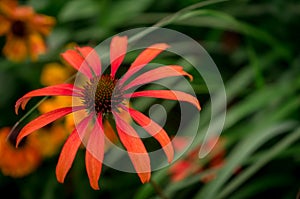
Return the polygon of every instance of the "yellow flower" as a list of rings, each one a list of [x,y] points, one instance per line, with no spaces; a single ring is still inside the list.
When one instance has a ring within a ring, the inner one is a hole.
[[[37,137],[39,150],[43,156],[44,157],[50,157],[57,154],[59,151],[62,145],[66,139],[68,135],[67,131],[66,130],[61,123],[56,122],[56,123],[49,127],[45,127],[41,129],[33,134],[33,135]]]
[[[37,141],[34,136],[30,136],[16,149],[15,144],[13,138],[6,140],[10,130],[9,126],[4,128],[0,129],[0,169],[4,175],[15,177],[22,177],[27,175],[33,172],[39,165],[41,161],[41,154],[37,146],[38,139]]]
[[[50,63],[45,65],[42,71],[40,79],[41,83],[46,86],[49,86],[58,84],[63,83],[75,73],[75,70],[69,66],[64,65],[57,63]],[[59,107],[63,107],[65,106],[72,105],[72,98],[64,96],[55,96],[49,99],[48,99],[38,107],[38,109],[41,113],[45,113],[49,111],[51,111]],[[67,129],[73,129],[74,127],[74,121],[73,114],[69,114],[64,120],[64,127]],[[67,45],[75,45],[71,43]]]
[[[74,118],[73,114],[70,114],[66,116],[65,119],[65,128],[68,129],[74,129],[75,127]]]
[[[65,106],[71,106],[72,104],[72,98],[68,96],[56,96],[49,99],[47,99],[40,105],[39,105],[38,109],[41,113],[45,113],[51,111],[55,109],[64,107]]]
[[[45,113],[51,111],[55,109],[60,108],[67,106],[71,106],[72,104],[72,98],[67,96],[55,96],[49,99],[46,99],[43,103],[39,105],[38,109],[41,113]],[[61,120],[64,121],[64,125],[65,129],[67,129],[70,134],[69,129],[73,129],[74,127],[74,121],[73,114],[69,114],[63,119]]]
[[[69,67],[65,66],[58,63],[50,63],[45,65],[42,71],[40,80],[43,85],[47,86],[59,84],[64,83],[67,79],[71,77],[71,75],[75,72]]]
[[[2,15],[0,15],[0,36],[5,34],[6,38],[6,42],[3,51],[4,55],[9,59],[13,61],[23,61],[29,56],[31,60],[36,61],[39,55],[46,52],[46,47],[43,36],[47,36],[50,32],[55,23],[55,19],[52,17],[35,13],[32,7],[28,6],[16,6],[12,1],[11,5],[9,4],[4,4],[9,1],[6,0],[0,4],[0,7]]]

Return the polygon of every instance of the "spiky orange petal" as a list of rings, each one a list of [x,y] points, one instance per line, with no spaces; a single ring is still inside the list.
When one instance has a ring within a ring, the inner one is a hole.
[[[98,182],[100,177],[104,155],[104,135],[102,123],[102,115],[99,115],[99,116],[95,123],[91,133],[87,144],[85,162],[86,160],[86,165],[87,173],[89,178],[90,184],[93,189],[98,190],[99,188]]]
[[[162,99],[175,100],[182,101],[190,103],[195,106],[198,110],[202,110],[201,109],[199,102],[197,98],[187,93],[181,91],[171,90],[146,90],[144,91],[139,91],[132,93],[125,94],[124,97],[128,98],[145,97],[161,98]]]
[[[111,70],[111,76],[114,77],[125,56],[127,49],[127,36],[119,37],[121,36],[115,36],[114,38],[113,36],[110,46],[110,52]]]
[[[189,80],[193,80],[193,77],[189,74],[184,71],[182,66],[170,65],[172,66],[163,66],[146,72],[140,75],[129,83],[122,89],[126,90],[135,86],[140,85],[146,84],[157,80],[170,77],[181,76],[187,76],[191,79]]]
[[[126,149],[128,153],[134,167],[142,183],[150,182],[149,181],[151,176],[151,172],[150,159],[145,147],[142,141],[139,137],[135,130],[121,118],[117,112],[113,112],[116,121],[116,125],[118,133],[120,140]]]
[[[39,129],[56,120],[72,112],[80,110],[85,108],[83,106],[80,106],[76,107],[68,107],[57,109],[41,115],[27,124],[20,132],[17,138],[16,145],[17,146],[18,146],[21,140],[26,136]]]

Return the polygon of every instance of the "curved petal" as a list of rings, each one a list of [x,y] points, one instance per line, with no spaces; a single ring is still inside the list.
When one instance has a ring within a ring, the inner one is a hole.
[[[78,125],[78,129],[79,130],[75,129],[73,131],[66,141],[64,145],[60,154],[58,162],[56,168],[56,175],[58,182],[63,183],[66,176],[71,167],[74,160],[79,147],[82,142],[80,137],[79,134],[80,133],[84,132],[91,118],[92,117],[85,117]]]
[[[66,52],[62,53],[61,52],[61,57],[69,64],[74,68],[82,73],[89,78],[92,78],[93,76],[91,70],[89,66],[85,61],[84,58],[78,51],[74,50],[67,50]]]
[[[98,182],[100,177],[104,155],[104,133],[102,123],[102,115],[100,114],[95,123],[91,133],[87,144],[86,153],[85,159],[87,172],[89,179],[91,187],[96,190],[99,190]]]
[[[117,112],[113,112],[116,121],[116,125],[118,133],[120,140],[128,152],[129,156],[136,171],[142,183],[148,182],[150,180],[151,174],[150,158],[149,157],[145,147],[142,141],[138,136],[138,135],[134,129],[121,118]]]
[[[0,2],[1,15],[4,15],[9,16],[13,15],[14,11],[15,11],[17,6],[18,6],[18,1],[6,0],[2,0],[0,1],[1,3]]]
[[[56,120],[72,112],[80,110],[86,108],[82,106],[77,106],[79,107],[67,107],[54,110],[39,116],[40,117],[38,117],[30,122],[25,126],[23,128],[20,132],[17,138],[16,144],[17,148],[19,144],[22,139],[26,136],[39,129]]]
[[[32,18],[35,14],[34,9],[30,6],[17,6],[13,11],[13,15],[11,16],[9,16],[15,20],[19,20],[21,19],[26,21],[27,20],[33,19]]]
[[[55,25],[56,21],[54,17],[44,15],[40,14],[35,14],[32,20],[32,22],[34,26],[33,28],[44,35],[49,35],[53,26]]]
[[[158,43],[151,46],[146,49],[141,53],[139,55],[131,65],[131,66],[129,69],[123,76],[120,80],[119,83],[121,86],[126,81],[134,74],[140,70],[147,64],[156,57],[156,56],[167,48],[170,47],[166,44],[162,43]]]
[[[175,100],[182,101],[190,103],[195,106],[198,110],[202,110],[201,109],[199,102],[197,98],[187,93],[181,91],[169,90],[148,90],[144,91],[140,91],[132,93],[126,94],[123,96],[127,98],[144,97],[149,97],[166,99],[171,100]]]
[[[123,109],[128,112],[137,123],[141,126],[152,136],[159,142],[163,149],[167,157],[169,163],[172,162],[172,161],[174,157],[174,150],[170,139],[168,135],[162,127],[154,121],[149,118],[142,113],[134,109],[125,107],[126,106],[122,106]]]
[[[97,53],[93,48],[87,46],[85,47],[76,47],[76,50],[78,50],[84,58],[87,63],[92,69],[96,76],[99,76],[101,73],[101,62],[99,57]]]
[[[127,36],[119,37],[121,36],[115,36],[114,38],[113,36],[110,46],[110,52],[111,70],[111,76],[114,77],[125,56],[127,50],[127,46],[128,42]]]
[[[139,55],[131,65],[129,69],[130,70],[138,66],[144,65],[142,66],[144,66],[154,59],[156,57],[163,51],[169,47],[170,46],[164,43],[158,43],[153,45],[152,45],[147,48],[142,52]]]
[[[146,84],[157,80],[169,77],[180,76],[188,76],[192,81],[193,77],[192,76],[184,71],[182,66],[178,66],[174,65],[176,66],[165,66],[154,69],[146,72],[142,74],[133,80],[127,85],[124,88],[124,90],[126,90],[135,86],[140,85]]]
[[[137,66],[127,71],[121,78],[117,83],[121,86],[124,85],[125,82],[133,75],[144,67],[144,65],[139,65],[141,66]]]
[[[18,114],[18,110],[20,106],[21,106],[24,111],[26,105],[28,102],[32,97],[43,96],[61,96],[59,95],[66,96],[75,96],[79,97],[83,95],[80,93],[80,89],[76,87],[72,84],[59,84],[61,85],[56,85],[43,88],[34,90],[26,94],[17,101],[15,105],[15,110],[16,114]]]
[[[70,169],[74,160],[79,147],[81,143],[81,140],[76,130],[75,128],[68,138],[65,143],[60,154],[60,155],[56,168],[56,175],[58,182],[63,183],[65,178],[65,177]]]

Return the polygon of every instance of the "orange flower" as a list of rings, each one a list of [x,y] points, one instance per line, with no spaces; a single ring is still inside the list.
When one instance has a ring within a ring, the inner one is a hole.
[[[35,13],[31,7],[27,6],[17,6],[19,7],[10,6],[8,10],[8,8],[3,2],[1,7],[2,15],[0,15],[0,35],[6,35],[6,42],[3,51],[4,55],[9,59],[13,61],[21,61],[25,60],[29,55],[32,61],[36,61],[39,55],[45,53],[46,47],[43,37],[49,34],[52,28],[55,23],[55,19],[52,17]]]
[[[171,166],[169,170],[170,175],[173,182],[177,182],[182,180],[186,178],[210,168],[217,168],[223,166],[224,162],[225,154],[224,139],[217,140],[217,138],[214,138],[207,142],[208,145],[212,145],[216,144],[213,149],[208,155],[205,159],[199,159],[198,155],[199,149],[200,151],[200,146],[191,151],[182,159],[181,159]],[[175,139],[177,140],[174,144],[174,148],[179,151],[186,147],[185,139]],[[200,180],[205,183],[210,181],[215,178],[215,173],[211,173],[202,177]]]
[[[27,175],[34,171],[37,168],[41,161],[41,155],[38,149],[37,144],[38,141],[32,136],[28,136],[28,138],[21,144],[19,148],[16,148],[12,140],[11,139],[7,140],[7,137],[10,131],[10,128],[6,127],[1,129],[0,130],[0,169],[4,175],[7,175],[13,177],[22,177]]]
[[[17,140],[17,146],[23,138],[35,131],[71,113],[80,113],[85,114],[80,117],[80,121],[66,141],[61,152],[56,169],[56,175],[59,182],[63,182],[73,162],[78,149],[82,142],[81,137],[87,138],[85,162],[90,184],[93,189],[99,189],[98,182],[101,172],[105,149],[105,135],[103,123],[107,120],[107,115],[109,115],[114,119],[119,140],[127,151],[132,164],[138,175],[142,183],[149,182],[151,175],[151,169],[150,158],[142,140],[127,118],[131,116],[133,120],[160,143],[166,155],[168,162],[173,160],[174,151],[169,137],[165,130],[157,123],[142,113],[126,104],[130,98],[137,98],[146,97],[182,101],[190,103],[200,110],[200,105],[196,97],[182,91],[174,90],[155,90],[131,91],[135,87],[148,84],[166,78],[182,76],[187,76],[192,80],[192,76],[183,70],[182,66],[175,65],[163,66],[147,71],[135,77],[138,73],[147,68],[147,64],[168,47],[168,45],[164,43],[153,44],[142,52],[135,60],[120,80],[116,74],[124,59],[127,51],[128,39],[126,36],[114,36],[110,44],[110,57],[111,67],[110,74],[105,74],[101,64],[100,58],[96,51],[90,47],[78,47],[73,50],[68,50],[61,55],[67,62],[81,73],[86,79],[81,87],[73,84],[61,84],[38,89],[30,92],[25,95],[16,102],[15,109],[17,114],[20,106],[24,109],[27,103],[32,97],[43,96],[70,96],[80,101],[78,105],[65,106],[43,114],[26,125],[19,134]],[[122,115],[120,109],[126,116]]]

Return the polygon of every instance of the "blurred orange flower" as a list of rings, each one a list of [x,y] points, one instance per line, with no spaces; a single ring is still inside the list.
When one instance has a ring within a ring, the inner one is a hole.
[[[201,147],[200,146],[189,152],[184,158],[179,160],[170,167],[169,171],[171,178],[172,182],[177,182],[182,180],[195,174],[200,173],[208,169],[218,168],[224,165],[225,159],[225,155],[226,153],[224,144],[225,140],[222,138],[220,139],[214,138],[205,143],[208,145],[214,145],[214,147],[210,153],[203,159],[199,159],[198,154]],[[175,150],[182,150],[186,144],[184,138],[182,139],[176,139],[176,142],[174,142],[174,146]],[[199,180],[205,183],[211,181],[216,177],[215,173],[211,173],[204,176]]]
[[[4,175],[15,177],[23,177],[33,172],[39,165],[41,161],[41,154],[37,146],[38,140],[33,136],[29,136],[17,149],[15,146],[15,141],[12,136],[8,141],[7,137],[10,131],[9,126],[4,128],[0,129],[0,169]]]
[[[28,6],[16,6],[13,0],[11,3],[6,4],[7,0],[0,3],[0,7],[1,11],[0,20],[0,36],[5,35],[6,37],[6,42],[3,51],[4,55],[9,59],[13,61],[23,61],[29,56],[31,60],[36,61],[39,55],[45,53],[46,47],[43,36],[47,36],[50,32],[55,23],[55,19],[52,17],[40,14],[35,13],[32,7]]]

